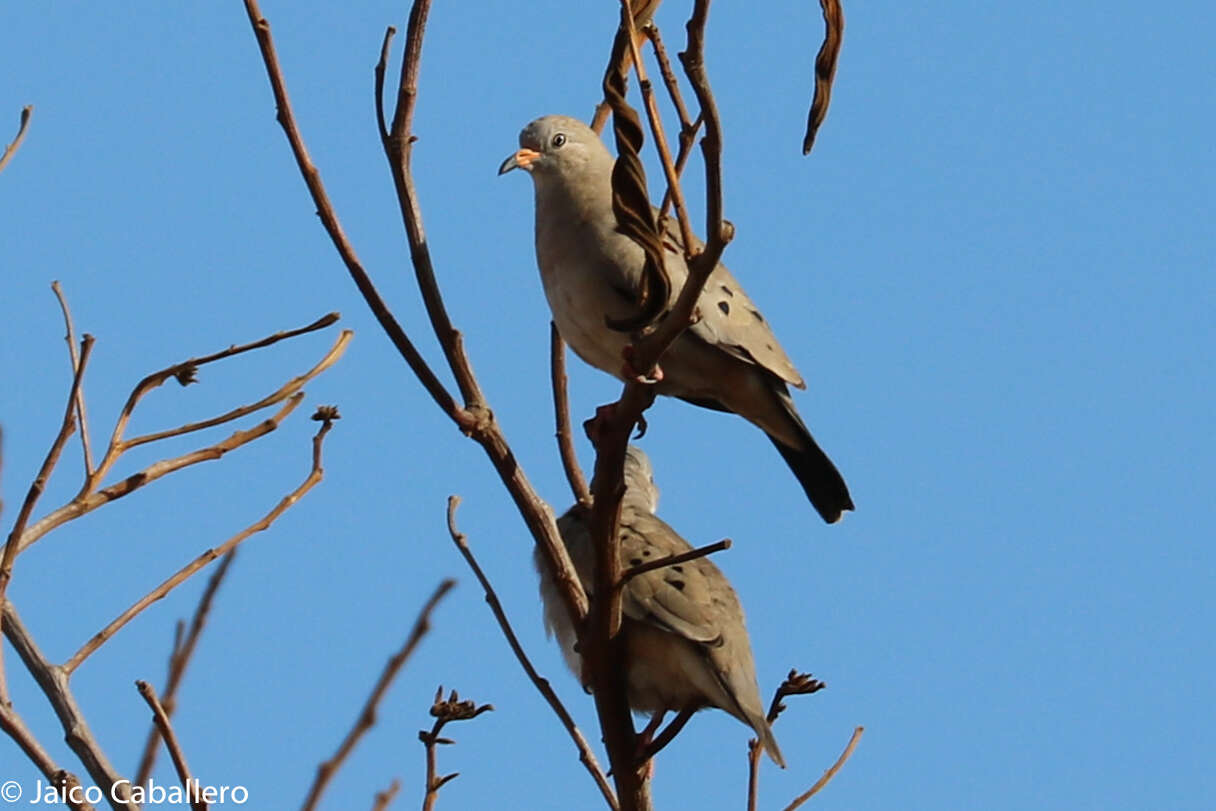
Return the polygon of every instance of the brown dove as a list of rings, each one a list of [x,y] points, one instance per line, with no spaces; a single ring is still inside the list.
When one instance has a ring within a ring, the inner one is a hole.
[[[728,579],[707,556],[646,572],[631,578],[622,590],[622,627],[627,662],[628,700],[633,711],[661,716],[666,711],[698,710],[711,707],[722,709],[751,727],[774,762],[785,765],[759,696],[752,653],[741,604]],[[621,516],[620,555],[624,569],[690,551],[694,548],[654,513],[659,498],[648,457],[632,445],[627,451]],[[568,665],[578,677],[582,673],[575,632],[545,560],[538,550],[535,554],[547,629],[556,635]],[[595,552],[589,534],[587,509],[576,504],[559,519],[558,528],[585,590],[592,590]]]
[[[623,355],[630,336],[607,325],[637,315],[637,292],[644,265],[644,252],[632,239],[618,232],[612,206],[611,175],[614,159],[597,135],[581,121],[565,116],[546,116],[530,123],[520,134],[520,149],[500,165],[499,174],[518,168],[526,170],[534,180],[536,253],[544,290],[559,333],[581,359],[593,366],[623,379]],[[787,386],[807,387],[760,312],[727,268],[720,264],[712,272],[698,302],[699,320],[680,335],[663,357],[657,391],[707,408],[739,414],[765,431],[799,481],[814,508],[830,524],[855,507],[843,477],[812,436],[796,410]],[[675,228],[668,227],[664,236],[665,266],[672,288],[670,307],[688,275],[682,242]]]

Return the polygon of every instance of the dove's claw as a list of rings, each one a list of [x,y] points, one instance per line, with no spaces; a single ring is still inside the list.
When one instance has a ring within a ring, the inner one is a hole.
[[[656,363],[651,371],[650,375],[638,370],[633,363],[635,353],[633,345],[626,345],[622,353],[624,361],[621,372],[621,377],[626,380],[650,385],[654,385],[663,380],[664,375],[660,366]]]

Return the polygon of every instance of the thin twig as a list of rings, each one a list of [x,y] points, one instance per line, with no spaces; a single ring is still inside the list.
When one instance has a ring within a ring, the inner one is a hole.
[[[580,466],[573,443],[568,395],[568,380],[565,364],[566,346],[557,329],[555,323],[551,322],[550,360],[551,364],[551,385],[554,403],[556,437],[560,456],[566,476],[576,502],[585,506],[590,506],[591,498],[587,483]]]
[[[802,146],[804,155],[808,154],[813,147],[816,135],[826,116],[830,100],[843,35],[844,18],[840,0],[820,0],[825,26],[824,40],[817,55],[815,66],[815,84],[812,104],[808,114],[808,123]]]
[[[419,740],[424,744],[426,765],[426,792],[423,805],[423,811],[432,811],[437,800],[440,788],[460,775],[457,771],[440,777],[437,772],[437,746],[441,744],[451,744],[455,742],[451,739],[440,737],[440,733],[447,724],[455,721],[470,720],[485,712],[491,711],[495,708],[490,704],[478,706],[470,700],[461,701],[454,688],[447,699],[443,699],[443,688],[441,684],[429,713],[436,719],[430,731],[419,730]]]
[[[680,89],[657,26],[652,23],[642,31],[651,42],[662,77],[680,121],[679,146],[674,168],[676,177],[680,177],[690,155],[703,119],[703,114],[699,114],[695,120],[690,120]],[[668,190],[665,194],[659,210],[659,219],[664,218],[672,202],[672,193]]]
[[[229,553],[245,540],[257,532],[264,531],[288,509],[296,503],[323,478],[322,457],[321,453],[324,437],[332,428],[332,421],[324,420],[322,426],[313,438],[313,458],[311,470],[303,482],[282,500],[267,514],[217,547],[205,551],[127,609],[87,641],[62,667],[69,675],[90,655],[151,604],[161,599],[183,582],[216,559]]]
[[[649,743],[638,759],[641,764],[653,758],[675,738],[697,711],[697,708],[685,708],[680,711],[660,734]]]
[[[206,811],[208,805],[198,794],[183,751],[167,714],[159,701],[152,685],[145,681],[137,680],[135,684],[138,691],[152,710],[155,724],[161,734],[193,811]]]
[[[618,587],[622,588],[631,580],[639,575],[657,569],[675,565],[730,549],[732,545],[731,539],[727,538],[715,543],[696,548],[690,551],[669,556],[644,563],[626,570],[622,573]]]
[[[826,683],[813,677],[811,673],[802,673],[792,668],[786,678],[775,691],[766,717],[769,724],[774,724],[785,709],[783,699],[789,696],[812,694],[826,688]],[[759,768],[762,747],[758,738],[749,739],[748,762],[749,770],[747,811],[756,811],[758,796]]]
[[[628,27],[629,35],[630,51],[651,130],[667,182],[666,196],[672,198],[682,238],[688,252],[693,244],[693,232],[677,171],[673,162],[650,81],[647,77],[638,45],[640,38],[634,24],[631,0],[620,0],[627,12],[622,16]]]
[[[793,811],[805,803],[831,780],[852,754],[864,731],[863,726],[857,726],[854,731],[846,747],[838,759],[808,791],[798,797],[786,807],[783,811]]]
[[[393,801],[399,792],[401,787],[401,783],[399,779],[394,778],[391,784],[385,789],[374,794],[374,802],[371,811],[384,811]]]
[[[51,287],[59,302],[64,319],[66,332],[65,339],[68,347],[73,373],[78,369],[80,362],[75,331],[71,313],[61,286],[58,281],[53,281]],[[91,444],[86,413],[85,398],[83,386],[77,394],[76,403],[76,413],[79,427],[86,477],[92,475],[94,469],[91,448]]]
[[[449,497],[447,515],[449,532],[453,541],[483,588],[486,600],[509,645],[526,674],[557,716],[569,734],[579,752],[579,758],[596,783],[609,807],[615,810],[619,808],[616,797],[591,748],[581,731],[546,679],[538,673],[524,651],[507,618],[498,596],[474,556],[464,534],[458,531],[455,519],[456,510],[461,499],[454,495]]]
[[[245,0],[246,11],[257,40],[276,102],[277,118],[287,137],[299,169],[316,207],[320,220],[361,294],[387,335],[441,409],[459,423],[461,409],[415,347],[374,286],[343,229],[322,182],[320,173],[310,157],[294,117],[271,34],[270,24],[263,16],[256,0]]]
[[[188,633],[184,632],[183,623],[179,620],[175,627],[175,638],[169,661],[166,683],[161,694],[161,702],[167,714],[172,716],[176,707],[177,692],[207,619],[213,600],[237,553],[235,548],[225,555],[209,579],[197,605],[191,620]],[[149,732],[134,781],[134,785],[145,785],[150,775],[159,749],[157,745],[158,733],[154,726]]]
[[[275,392],[250,405],[243,406],[211,419],[125,440],[124,434],[135,407],[146,394],[173,378],[183,385],[194,383],[199,367],[330,326],[338,320],[338,313],[331,313],[301,328],[276,333],[263,339],[178,363],[148,375],[134,387],[116,421],[106,453],[95,472],[87,477],[79,494],[88,493],[97,487],[120,456],[133,447],[223,424],[282,401],[296,392],[307,382],[333,364],[341,354],[337,347],[350,339],[350,331],[344,331],[335,347],[310,370],[288,381]]]
[[[346,329],[340,334],[331,348],[312,369],[288,382],[271,397],[259,401],[266,405],[286,399],[286,403],[276,415],[261,422],[246,430],[238,430],[222,442],[172,459],[162,460],[135,474],[99,490],[93,490],[90,484],[86,483],[87,490],[78,495],[70,502],[45,516],[28,529],[20,540],[18,552],[23,550],[60,525],[79,517],[108,502],[120,498],[161,477],[177,470],[200,462],[218,459],[228,452],[244,445],[276,429],[283,418],[301,402],[300,388],[309,380],[326,370],[341,358],[354,333]],[[128,446],[121,439],[121,428],[116,427],[111,446],[115,460]],[[99,481],[113,461],[103,460],[93,478],[94,482]],[[124,413],[135,406],[130,398]],[[136,400],[142,382],[131,397]],[[201,360],[209,363],[215,356]]]
[[[47,482],[57,463],[63,448],[75,427],[74,410],[85,370],[95,340],[87,333],[82,341],[80,361],[74,373],[67,404],[60,428],[34,480],[31,484],[4,547],[3,554],[0,558],[0,606],[4,603],[7,586],[11,580],[13,567],[16,556],[24,548],[21,544],[28,520],[45,487]],[[0,614],[0,629],[4,623]]]
[[[18,131],[14,141],[9,144],[0,155],[0,172],[4,169],[15,154],[17,150],[21,145],[26,135],[28,129],[28,125],[33,111],[33,105],[27,105],[22,109]]]
[[[277,429],[282,420],[302,402],[303,393],[299,392],[288,399],[276,414],[247,429],[236,431],[226,439],[213,445],[169,459],[162,460],[105,488],[76,499],[44,517],[29,529],[22,538],[19,547],[20,552],[59,526],[84,515],[110,502],[126,496],[158,479],[184,468],[204,462],[218,460],[231,451],[241,447]]]
[[[328,784],[361,737],[374,725],[376,718],[376,708],[394,679],[430,628],[430,616],[436,606],[455,585],[455,580],[445,579],[438,586],[421,610],[403,647],[390,658],[358,716],[352,728],[347,734],[332,757],[318,765],[316,776],[302,807],[303,811],[310,811],[315,808]]]
[[[463,347],[461,334],[454,328],[446,309],[435,274],[422,219],[421,210],[410,166],[413,144],[417,140],[412,133],[412,121],[418,94],[417,88],[423,40],[431,0],[415,0],[411,7],[394,113],[387,137],[382,142],[394,182],[416,280],[433,329],[461,393],[466,410],[477,412],[485,407],[485,398],[479,386]],[[387,52],[387,42],[382,54]]]

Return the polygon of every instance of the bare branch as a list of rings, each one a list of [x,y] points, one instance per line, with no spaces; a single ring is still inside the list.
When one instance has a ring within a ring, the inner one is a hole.
[[[865,730],[862,726],[857,726],[854,731],[846,747],[838,759],[808,791],[798,797],[786,807],[783,811],[793,811],[805,803],[828,783],[842,767],[852,754]]]
[[[123,497],[158,479],[184,468],[203,462],[218,460],[229,452],[245,445],[277,429],[278,425],[302,402],[303,392],[298,392],[289,399],[277,413],[248,429],[236,431],[226,439],[213,445],[173,458],[160,461],[110,486],[76,499],[49,514],[32,526],[21,539],[18,551],[22,551],[57,527],[86,514],[105,504]]]
[[[73,374],[75,374],[80,365],[80,359],[77,349],[77,341],[71,313],[61,286],[58,281],[53,281],[51,287],[59,302],[65,322],[66,333],[65,338],[69,351]],[[86,413],[84,390],[82,386],[76,397],[76,414],[79,426],[86,477],[92,475],[94,469],[91,448],[91,444]]]
[[[667,88],[680,121],[679,147],[675,163],[675,173],[677,178],[681,175],[695,143],[695,137],[702,124],[703,117],[700,113],[695,120],[690,120],[688,112],[683,100],[676,77],[673,71],[657,26],[652,23],[642,31],[651,41],[664,83]],[[672,202],[672,196],[669,188],[659,208],[659,220],[663,219]]]
[[[184,754],[165,710],[159,701],[152,685],[145,681],[137,680],[135,683],[138,691],[152,710],[155,724],[161,734],[193,811],[207,811],[207,803],[198,795],[194,788],[194,782],[185,759]]]
[[[11,579],[15,558],[22,549],[21,541],[31,514],[40,497],[65,445],[75,426],[74,412],[84,373],[94,342],[92,336],[86,334],[82,342],[80,362],[75,371],[61,427],[28,491],[5,545],[0,562],[0,605],[4,602],[7,587]]]
[[[183,582],[216,559],[235,550],[238,545],[255,533],[266,530],[274,521],[295,504],[323,478],[321,451],[324,438],[333,426],[331,420],[325,420],[313,439],[313,456],[312,467],[307,477],[298,487],[285,497],[267,514],[217,547],[205,551],[126,610],[84,644],[62,667],[69,676],[84,660],[151,604],[161,599]]]
[[[615,796],[590,746],[573,719],[552,688],[549,682],[537,672],[527,656],[512,628],[496,593],[471,551],[466,536],[457,530],[455,514],[461,498],[454,495],[449,497],[447,516],[449,532],[453,541],[472,570],[482,587],[488,604],[518,661],[529,678],[557,716],[569,734],[579,752],[579,759],[596,783],[609,807],[616,811],[619,807]]]
[[[676,168],[673,162],[650,81],[647,77],[638,45],[640,38],[634,24],[633,9],[630,0],[620,0],[628,13],[623,14],[622,18],[628,29],[633,64],[638,77],[640,90],[647,113],[647,117],[667,182],[666,196],[673,201],[683,241],[687,252],[694,243],[691,224]]]
[[[682,709],[663,731],[648,744],[638,759],[641,764],[650,760],[669,744],[675,738],[697,711],[696,707]]]
[[[438,777],[436,750],[438,744],[453,744],[453,740],[438,735],[447,723],[472,719],[483,713],[494,710],[492,705],[477,706],[472,700],[461,701],[454,688],[447,699],[443,699],[443,689],[440,685],[429,713],[437,719],[429,732],[425,730],[419,731],[419,739],[424,744],[426,755],[426,793],[423,805],[423,811],[432,811],[437,800],[439,789],[458,776],[459,772]]]
[[[795,669],[791,669],[785,680],[780,684],[775,692],[766,718],[772,725],[786,708],[782,701],[786,696],[812,694],[827,687],[825,682],[813,678],[810,673],[801,673]],[[760,742],[757,738],[751,738],[749,742],[748,760],[749,770],[747,811],[756,811],[758,796],[759,768],[762,750]]]
[[[19,540],[17,552],[21,552],[54,529],[168,474],[200,462],[219,459],[228,452],[255,440],[277,428],[279,424],[302,400],[300,389],[306,382],[327,369],[340,359],[354,334],[348,330],[343,331],[329,350],[313,368],[288,382],[276,392],[253,405],[241,408],[206,424],[217,424],[222,419],[232,419],[236,412],[247,413],[248,409],[259,408],[287,400],[277,413],[247,430],[237,430],[226,440],[175,458],[162,460],[137,473],[100,490],[94,489],[122,453],[134,444],[152,441],[145,437],[124,441],[121,437],[130,413],[146,388],[154,387],[176,373],[187,373],[196,365],[209,362],[298,334],[298,330],[273,336],[257,343],[233,348],[214,355],[192,360],[149,376],[137,386],[129,398],[117,425],[105,458],[79,494],[70,502],[46,515],[27,530]],[[199,428],[201,423],[162,433],[158,438]],[[303,329],[307,331],[333,322],[327,317]]]
[[[177,692],[207,619],[213,600],[237,553],[235,548],[225,555],[209,579],[192,617],[188,633],[184,632],[183,624],[180,620],[176,623],[174,642],[169,661],[166,683],[161,695],[161,702],[167,714],[171,716],[175,712]],[[149,731],[134,781],[134,785],[145,785],[150,776],[159,748],[157,744],[159,734],[154,725]]]
[[[455,585],[455,580],[445,579],[438,586],[421,610],[403,647],[390,658],[363,707],[353,727],[344,738],[335,754],[318,766],[317,773],[303,806],[303,811],[313,811],[328,783],[362,736],[374,725],[376,708],[397,674],[411,656],[423,637],[430,630],[430,616],[436,606]]]
[[[675,565],[730,549],[733,543],[729,538],[715,543],[693,549],[687,552],[669,556],[641,564],[624,571],[620,579],[618,588],[622,588],[635,577],[644,573],[657,569]]]
[[[86,720],[69,687],[67,673],[59,666],[47,660],[21,621],[12,600],[8,599],[3,603],[4,633],[41,689],[61,722],[66,742],[85,767],[96,786],[100,787],[113,808],[124,811],[139,811],[139,806],[131,800],[129,784],[111,764],[90,730]]]
[[[445,307],[435,274],[423,226],[420,206],[410,167],[413,143],[417,140],[411,131],[414,110],[418,94],[417,85],[422,47],[430,0],[416,0],[412,3],[406,34],[406,42],[397,92],[397,102],[388,134],[382,143],[395,185],[416,279],[429,319],[462,395],[466,409],[477,411],[484,408],[485,400],[463,347],[461,334],[454,328]]]
[[[265,64],[277,107],[277,118],[287,137],[301,173],[316,206],[318,215],[353,280],[385,332],[440,408],[460,424],[461,409],[412,343],[373,284],[345,233],[325,190],[318,170],[311,160],[295,120],[274,46],[269,23],[262,15],[256,0],[245,0],[245,6]]]
[[[30,760],[42,773],[50,784],[56,786],[67,800],[67,804],[77,811],[95,811],[93,806],[83,799],[84,795],[81,785],[76,776],[65,770],[60,769],[21,718],[6,700],[0,700],[0,728],[17,744]]]
[[[117,419],[106,454],[95,473],[87,478],[81,492],[81,496],[96,488],[120,456],[131,448],[151,442],[220,425],[282,401],[296,392],[308,381],[328,368],[339,358],[353,333],[348,330],[343,332],[333,348],[310,370],[286,383],[278,390],[255,403],[235,409],[212,419],[126,440],[123,439],[127,425],[135,408],[142,397],[171,378],[176,378],[183,386],[194,382],[198,367],[330,326],[338,320],[338,313],[330,313],[309,325],[293,330],[283,331],[254,342],[229,348],[209,355],[184,361],[148,375],[136,385]]]
[[[809,154],[813,146],[818,130],[826,116],[830,100],[844,28],[844,18],[840,0],[820,0],[825,26],[825,36],[815,62],[815,85],[812,103],[808,116],[808,121],[802,147],[804,155]]]
[[[255,0],[245,0],[246,8],[255,33],[278,107],[278,119],[281,123],[321,218],[349,272],[386,333],[439,406],[461,430],[482,445],[536,541],[553,564],[559,591],[572,616],[581,621],[587,610],[587,598],[561,541],[551,509],[537,494],[518,463],[488,405],[473,403],[468,409],[458,406],[417,352],[384,303],[357,259],[341,228],[316,169],[309,158],[291,110],[283,78],[274,49],[269,23],[263,18]],[[415,76],[421,49],[408,47],[402,73],[407,85],[397,93],[409,97],[415,91],[409,77]],[[407,38],[419,43],[422,29],[418,16],[425,0],[418,0],[411,15],[412,31]],[[377,70],[377,86],[382,90],[390,33],[386,33]],[[422,246],[414,244],[415,235],[422,233],[420,223],[406,227],[411,241],[411,254],[418,262]],[[398,111],[393,122],[400,122],[407,142],[414,138],[408,131],[408,111]],[[416,203],[402,200],[403,215],[408,218],[417,213]],[[458,335],[437,336],[441,342],[448,341],[463,355]],[[398,172],[410,173],[408,162],[391,162]],[[454,364],[460,369],[470,369],[466,361]],[[472,381],[463,381],[462,386],[468,387]],[[384,131],[383,114],[379,116]]]
[[[33,105],[27,105],[22,109],[19,127],[16,137],[4,150],[0,157],[0,172],[4,169],[15,154],[17,150],[21,145],[26,135],[28,129],[28,125],[33,111]]]
[[[372,811],[385,811],[393,801],[400,790],[401,784],[399,779],[394,779],[388,788],[376,793],[374,797],[374,803],[372,807]]]
[[[551,364],[551,385],[553,394],[557,444],[564,470],[576,502],[588,507],[592,503],[587,483],[579,464],[573,443],[567,387],[568,381],[565,365],[565,343],[559,333],[555,324],[551,322],[550,360]]]

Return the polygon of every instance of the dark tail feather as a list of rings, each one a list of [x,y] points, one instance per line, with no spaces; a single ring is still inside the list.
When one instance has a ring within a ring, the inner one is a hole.
[[[846,484],[836,467],[815,442],[809,433],[803,427],[805,446],[802,450],[786,446],[772,435],[768,436],[798,480],[815,509],[827,523],[835,523],[842,517],[843,511],[855,509]]]

